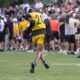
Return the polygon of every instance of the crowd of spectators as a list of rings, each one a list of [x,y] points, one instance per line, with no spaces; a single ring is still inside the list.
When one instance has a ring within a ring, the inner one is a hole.
[[[32,5],[25,3],[20,5],[16,5],[3,8],[0,8],[0,51],[7,50],[23,50],[28,51],[29,49],[32,50],[31,37],[31,35],[27,36],[27,38],[24,38],[23,35],[23,31],[24,30],[20,29],[20,24],[22,21],[24,25],[25,18],[24,16],[32,9],[38,10],[41,14],[42,12],[44,22],[45,22],[47,28],[46,29],[46,37],[44,50],[51,51],[57,50],[61,52],[61,53],[70,54],[75,54],[80,53],[80,0],[73,0],[72,2],[70,1],[65,1],[62,3],[61,4],[56,2],[55,4],[55,2],[51,2],[50,4],[45,5],[40,1],[37,2],[33,5]],[[27,22],[26,24],[23,26],[27,26]],[[17,28],[14,28],[15,27]]]

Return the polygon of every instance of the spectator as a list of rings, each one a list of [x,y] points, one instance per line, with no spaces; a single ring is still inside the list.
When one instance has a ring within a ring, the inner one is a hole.
[[[5,25],[4,21],[1,16],[0,14],[0,51],[4,51],[4,45],[5,37],[4,28],[5,30]]]
[[[52,19],[50,23],[51,24],[52,36],[52,42],[51,40],[52,46],[53,51],[54,50],[56,46],[57,48],[59,45],[59,27],[58,20],[55,15],[51,17],[53,18]]]
[[[64,52],[65,50],[65,15],[66,15],[63,11],[62,16],[59,20],[59,27],[60,39],[60,43],[61,49],[60,47],[60,52]]]
[[[44,22],[46,25],[46,40],[45,41],[47,50],[50,51],[50,48],[51,44],[50,44],[52,32],[51,31],[50,21],[47,14],[46,15],[46,10],[44,10],[43,14],[43,18]]]
[[[35,4],[35,9],[37,9],[38,10],[43,8],[43,3],[42,2],[38,0]]]
[[[75,20],[74,15],[73,17],[71,13],[68,18],[67,16],[68,20],[67,18],[68,22],[66,23],[65,24],[65,29],[66,41],[66,45],[67,53],[70,54],[74,54],[74,49],[75,37],[75,29],[76,31],[75,24]]]

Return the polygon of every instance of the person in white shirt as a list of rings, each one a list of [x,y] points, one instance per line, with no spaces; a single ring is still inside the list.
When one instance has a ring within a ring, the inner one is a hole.
[[[65,24],[65,30],[66,40],[66,44],[67,54],[74,54],[74,49],[75,37],[76,30],[75,23],[75,19],[73,15],[71,15],[73,14],[69,15],[69,17],[66,23]]]
[[[38,10],[43,8],[43,3],[41,1],[37,1],[35,5],[35,9],[37,9]]]

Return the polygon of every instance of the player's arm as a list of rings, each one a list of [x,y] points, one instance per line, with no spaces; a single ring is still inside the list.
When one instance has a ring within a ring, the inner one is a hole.
[[[29,25],[25,30],[26,33],[29,33],[34,25],[35,23],[35,22],[29,14],[26,15],[26,20],[30,21],[29,22]]]

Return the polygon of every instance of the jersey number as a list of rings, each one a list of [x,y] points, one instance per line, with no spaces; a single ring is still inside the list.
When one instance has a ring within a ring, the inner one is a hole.
[[[36,14],[37,24],[41,24],[43,21],[42,16],[40,15],[41,16],[37,15]]]

